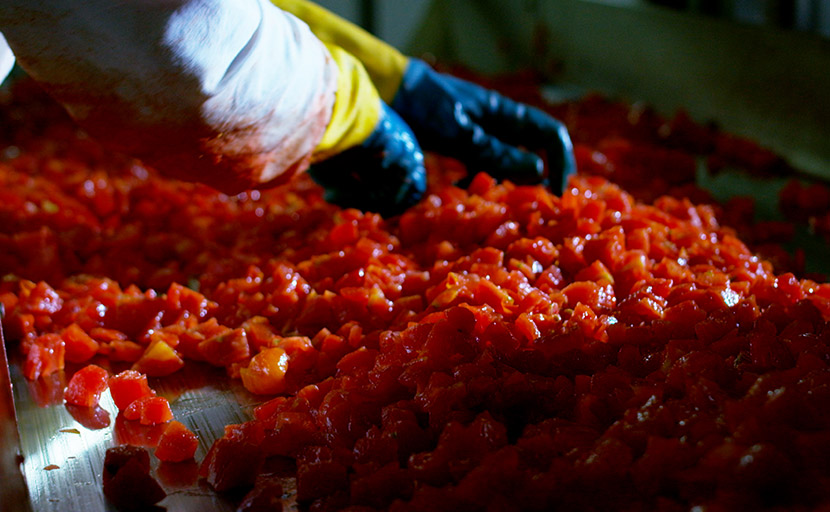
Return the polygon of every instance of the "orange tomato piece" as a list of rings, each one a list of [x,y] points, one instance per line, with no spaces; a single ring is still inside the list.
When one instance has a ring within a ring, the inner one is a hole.
[[[288,369],[288,355],[282,348],[273,347],[265,349],[252,358],[248,367],[240,369],[240,374],[244,387],[252,393],[266,395],[279,393],[285,390],[285,375]]]
[[[133,365],[132,369],[153,377],[164,376],[169,375],[181,369],[184,365],[184,361],[172,347],[163,341],[158,340],[152,342],[146,349],[140,359]]]

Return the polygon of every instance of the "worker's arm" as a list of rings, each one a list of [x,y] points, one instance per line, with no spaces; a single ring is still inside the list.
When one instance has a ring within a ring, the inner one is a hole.
[[[483,170],[501,179],[509,179],[515,182],[534,183],[546,180],[555,191],[562,191],[569,175],[575,172],[575,161],[570,138],[566,129],[561,123],[540,110],[513,101],[494,92],[457,78],[436,72],[422,61],[406,57],[396,49],[345,20],[306,0],[270,0],[276,5],[300,17],[321,40],[345,49],[363,63],[383,99],[408,123],[424,148],[460,159],[473,170]],[[532,151],[544,151],[547,155],[549,175],[545,175],[543,162],[536,153],[519,149],[520,145]]]
[[[362,64],[342,48],[321,42],[300,19],[262,0],[6,0],[0,12],[0,29],[7,37],[21,66],[62,104],[79,124],[105,144],[137,157],[169,176],[205,183],[228,193],[281,183],[308,166],[347,152],[345,159],[356,163],[345,169],[333,162],[321,166],[312,174],[326,189],[326,197],[340,204],[394,214],[419,199],[427,186],[420,149],[407,126],[384,104]],[[330,175],[337,170],[350,178]]]
[[[2,34],[0,34],[0,85],[5,80],[13,68],[15,61],[14,55]]]
[[[307,166],[330,121],[339,72],[328,51],[303,23],[263,0],[84,0],[6,0],[0,12],[0,27],[21,66],[70,112],[73,118],[94,136],[110,146],[137,157],[171,176],[209,184],[228,193],[284,181]]]

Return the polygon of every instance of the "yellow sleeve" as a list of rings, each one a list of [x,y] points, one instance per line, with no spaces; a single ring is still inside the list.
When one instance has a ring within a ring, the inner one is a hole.
[[[269,0],[276,6],[292,14],[308,24],[314,34],[326,44],[338,46],[358,59],[363,65],[383,100],[388,103],[394,99],[409,61],[407,57],[393,47],[373,36],[359,27],[315,4],[305,0]]]
[[[381,103],[378,93],[364,68],[356,58],[341,48],[332,44],[325,44],[338,67],[337,88],[331,118],[322,139],[313,153],[312,161],[321,161],[364,142],[374,130],[379,120]]]

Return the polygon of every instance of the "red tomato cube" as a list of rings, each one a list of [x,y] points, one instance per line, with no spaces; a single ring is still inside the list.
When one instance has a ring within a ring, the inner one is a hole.
[[[64,393],[65,403],[86,407],[93,407],[97,405],[99,401],[101,393],[108,388],[107,382],[108,374],[106,370],[96,365],[88,365],[75,373],[70,380]]]
[[[45,334],[35,339],[34,343],[30,346],[23,368],[24,376],[30,380],[36,380],[41,376],[46,377],[57,371],[64,369],[65,361],[65,344],[63,339],[56,334]]]
[[[123,412],[125,418],[129,420],[137,420],[143,425],[156,425],[168,422],[174,418],[167,399],[163,397],[151,396],[146,396],[133,401]]]
[[[65,357],[67,361],[78,363],[85,362],[97,354],[99,347],[99,343],[91,337],[79,326],[75,322],[64,329],[61,335],[65,343]]]
[[[192,459],[198,446],[198,437],[182,423],[174,420],[169,423],[162,434],[155,452],[156,457],[163,461],[175,462],[179,462]]]
[[[136,400],[145,397],[152,397],[157,393],[149,387],[146,375],[133,370],[126,370],[110,378],[108,383],[114,401],[119,410],[123,410]]]

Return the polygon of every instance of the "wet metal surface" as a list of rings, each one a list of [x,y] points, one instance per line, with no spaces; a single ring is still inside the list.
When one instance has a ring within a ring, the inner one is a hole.
[[[16,423],[16,416],[5,346],[1,324],[0,326],[0,510],[7,512],[26,512],[30,511],[26,487],[22,474],[20,463],[22,459],[22,455]]]
[[[15,480],[3,480],[3,499],[0,505],[2,512],[25,512],[29,510],[49,512],[77,511],[90,512],[115,510],[104,498],[102,490],[102,470],[106,449],[119,444],[152,444],[161,432],[160,427],[145,427],[117,416],[117,410],[108,391],[103,394],[98,408],[92,409],[68,406],[63,403],[62,392],[69,375],[59,374],[30,383],[23,377],[18,357],[12,355],[9,367],[23,463],[12,468],[20,485],[17,497],[7,496],[7,483]],[[150,383],[159,395],[169,398],[175,419],[183,423],[200,437],[194,461],[179,463],[154,463],[153,474],[169,495],[158,504],[170,511],[190,510],[207,511],[232,511],[236,508],[231,501],[214,493],[197,475],[198,465],[216,438],[221,437],[225,425],[246,421],[258,401],[244,390],[238,382],[227,378],[223,370],[189,364],[184,370],[163,379],[151,379]],[[4,457],[10,445],[4,435],[2,444]],[[9,413],[0,418],[6,426]],[[0,397],[0,407],[6,404]],[[28,486],[28,500],[24,497]],[[9,389],[7,384],[0,392]]]

